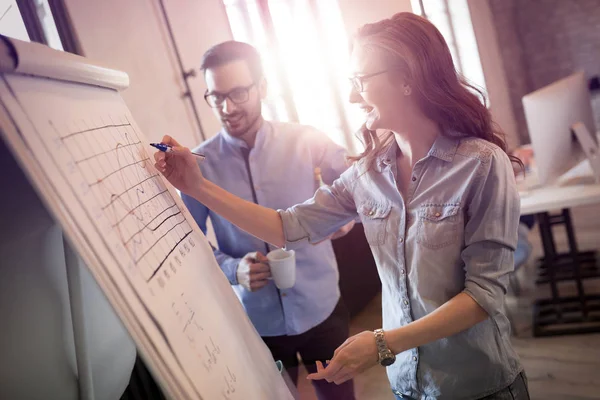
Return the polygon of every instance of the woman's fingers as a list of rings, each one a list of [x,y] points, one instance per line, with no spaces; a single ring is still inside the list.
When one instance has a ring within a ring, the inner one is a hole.
[[[160,151],[156,151],[153,155],[155,162],[154,166],[159,171],[164,173],[166,169],[166,162],[165,157],[166,159],[166,155],[164,152]]]
[[[309,374],[307,377],[307,379],[322,379],[320,376],[324,373],[325,369],[325,367],[322,362],[317,360],[316,363],[317,372],[315,373]]]
[[[317,368],[317,372],[312,374],[307,375],[307,379],[314,380],[325,379],[329,382],[332,382],[334,380],[332,378],[338,374],[338,373],[344,366],[342,363],[334,359],[333,359],[325,369],[320,361],[316,361]]]
[[[162,141],[160,141],[164,144],[166,144],[173,147],[181,147],[181,146],[175,139],[168,135],[164,135]]]

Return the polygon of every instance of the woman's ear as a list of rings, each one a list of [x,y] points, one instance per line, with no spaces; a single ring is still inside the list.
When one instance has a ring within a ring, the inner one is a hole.
[[[395,74],[390,78],[393,80],[393,84],[395,89],[396,90],[404,96],[408,96],[412,94],[412,86],[410,82],[406,77],[404,74],[397,73],[399,74]]]
[[[396,69],[389,72],[391,81],[395,88],[404,94],[406,88],[411,86],[411,81],[408,77],[405,71],[401,69]]]

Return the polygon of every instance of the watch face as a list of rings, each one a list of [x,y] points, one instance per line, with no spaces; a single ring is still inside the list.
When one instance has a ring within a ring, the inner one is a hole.
[[[386,355],[386,356],[381,358],[380,364],[385,367],[392,365],[395,361],[396,359],[395,355],[391,354],[390,355]]]

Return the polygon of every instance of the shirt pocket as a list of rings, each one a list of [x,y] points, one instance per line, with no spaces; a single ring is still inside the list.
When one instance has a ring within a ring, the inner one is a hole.
[[[459,216],[460,206],[453,204],[447,205],[423,205],[419,211],[419,216],[417,238],[417,242],[424,247],[434,250],[440,249],[459,241],[459,226],[460,220]]]
[[[391,209],[391,204],[386,204],[366,202],[359,206],[359,214],[365,231],[365,235],[369,244],[376,246],[385,244],[388,219]]]

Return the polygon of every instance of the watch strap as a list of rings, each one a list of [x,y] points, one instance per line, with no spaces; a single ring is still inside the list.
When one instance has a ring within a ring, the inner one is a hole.
[[[385,340],[384,332],[383,329],[377,329],[374,331],[376,342],[379,358],[380,360],[386,355],[390,353],[390,351]]]

